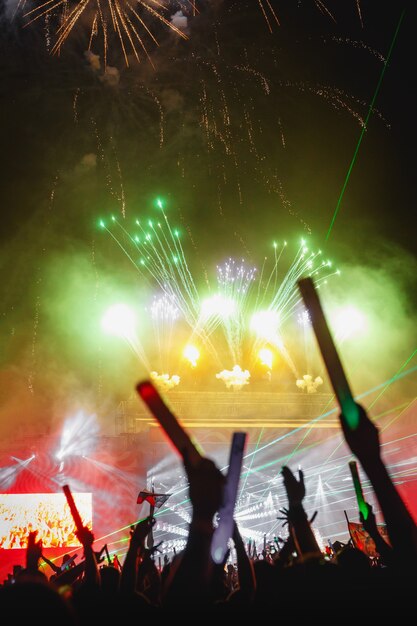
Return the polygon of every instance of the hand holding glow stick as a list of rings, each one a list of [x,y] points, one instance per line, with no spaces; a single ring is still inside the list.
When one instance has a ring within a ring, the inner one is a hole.
[[[349,466],[351,473],[353,481],[358,506],[359,510],[362,515],[364,520],[366,520],[368,516],[368,506],[364,498],[362,487],[359,475],[356,461],[353,460],[349,462]]]

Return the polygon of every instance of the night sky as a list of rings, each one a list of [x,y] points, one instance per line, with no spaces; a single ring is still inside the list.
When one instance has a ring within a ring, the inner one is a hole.
[[[195,371],[180,355],[191,330],[180,319],[170,339],[151,318],[151,299],[162,294],[147,268],[141,270],[138,250],[129,258],[119,244],[138,232],[134,220],[169,223],[181,243],[199,303],[217,293],[216,268],[230,258],[257,270],[256,303],[269,304],[271,292],[285,278],[302,240],[334,268],[320,292],[327,315],[346,305],[360,310],[366,323],[358,334],[337,340],[352,389],[380,428],[384,460],[408,506],[417,520],[416,417],[416,220],[415,199],[416,91],[414,82],[415,22],[405,1],[366,0],[195,0],[199,12],[194,16],[189,0],[163,0],[165,19],[185,32],[185,39],[139,5],[138,9],[154,39],[138,24],[147,52],[137,44],[138,61],[124,33],[126,57],[109,21],[107,56],[104,60],[101,28],[88,46],[94,14],[88,7],[56,53],[61,8],[29,24],[27,13],[43,3],[37,0],[3,0],[0,5],[1,220],[0,271],[0,492],[57,492],[64,481],[94,496],[94,532],[105,534],[127,528],[138,515],[136,495],[152,472],[156,488],[174,492],[169,504],[183,501],[186,481],[177,456],[151,442],[125,450],[114,419],[121,401],[139,402],[133,390],[137,381],[170,361],[169,373],[184,376],[177,390],[200,389],[231,393],[215,375],[220,367],[205,350]],[[281,328],[287,356],[275,349],[275,362],[269,373],[247,357],[254,340],[248,325],[242,331],[242,368],[250,368],[252,379],[243,392],[266,390],[291,397],[289,420],[313,415],[315,427],[250,427],[245,483],[239,507],[255,507],[246,532],[277,533],[276,509],[285,504],[280,469],[283,462],[305,470],[308,491],[307,512],[319,511],[317,526],[322,537],[346,538],[345,510],[355,520],[358,513],[347,462],[351,457],[341,437],[332,391],[310,327],[299,325],[299,302]],[[145,355],[140,359],[121,338],[104,334],[102,317],[110,305],[123,302],[138,313],[137,333]],[[207,429],[200,432],[219,467],[226,465],[231,428]],[[223,368],[233,368],[222,327],[211,335]],[[307,397],[296,386],[297,376],[323,377],[318,395]],[[234,419],[259,417],[255,403],[235,407],[229,397],[225,403]],[[52,444],[64,439],[67,432],[71,450],[63,465]],[[172,523],[187,527],[186,507],[172,514]],[[37,445],[32,468],[20,472],[19,459],[29,458]],[[287,245],[273,276],[274,241],[281,251]],[[365,497],[381,515],[370,486],[366,481]],[[161,523],[155,539],[166,541],[170,532]],[[97,435],[109,436],[115,449],[97,443]],[[257,513],[268,498],[270,519]],[[29,451],[24,438],[37,441]]]
[[[4,431],[28,421],[41,430],[52,420],[59,420],[76,403],[109,416],[119,400],[129,395],[140,370],[130,352],[102,339],[99,326],[104,304],[114,298],[142,294],[140,282],[123,253],[98,227],[99,219],[115,215],[128,227],[137,216],[153,217],[155,197],[163,197],[169,220],[187,236],[187,256],[196,277],[214,276],[216,263],[232,255],[259,266],[275,239],[293,241],[308,235],[342,271],[335,298],[351,293],[366,300],[376,316],[385,321],[383,343],[374,335],[367,346],[368,363],[359,380],[383,362],[383,375],[393,375],[412,351],[415,307],[415,204],[414,200],[415,90],[410,66],[414,44],[414,27],[405,2],[353,1],[272,1],[280,26],[266,6],[266,19],[257,1],[201,1],[199,16],[188,15],[185,41],[155,19],[148,22],[160,46],[147,37],[150,62],[139,49],[140,64],[130,51],[127,68],[118,39],[111,37],[106,72],[99,37],[87,54],[92,14],[84,13],[57,55],[49,54],[56,39],[56,16],[25,26],[24,10],[13,11],[18,0],[8,0],[1,10],[1,253],[2,296],[0,362],[2,421]],[[341,193],[394,37],[390,60],[383,75],[368,124],[342,198]],[[167,20],[182,6],[186,14],[188,3],[171,2]],[[339,211],[330,234],[329,226],[340,199]],[[331,16],[320,10],[319,4],[327,6]]]

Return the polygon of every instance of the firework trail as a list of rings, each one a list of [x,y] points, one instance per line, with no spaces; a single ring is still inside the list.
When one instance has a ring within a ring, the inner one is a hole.
[[[233,364],[237,364],[242,362],[242,352],[243,336],[245,329],[245,320],[247,316],[247,309],[251,288],[255,280],[256,274],[256,268],[251,268],[246,266],[244,260],[239,263],[234,259],[229,258],[227,262],[222,265],[217,267],[217,273],[218,293],[227,301],[234,303],[232,314],[222,317],[222,323],[231,355]]]
[[[159,371],[166,372],[170,372],[170,357],[173,347],[173,333],[175,324],[179,317],[180,311],[173,298],[165,294],[158,296],[154,296],[150,310],[150,314],[153,326],[156,345],[158,349],[159,359]]]
[[[200,296],[183,250],[180,238],[180,232],[176,229],[172,229],[165,214],[162,209],[162,203],[157,203],[163,215],[163,222],[150,220],[144,223],[138,220],[135,221],[136,231],[132,236],[116,218],[112,216],[112,223],[117,226],[120,234],[116,234],[105,225],[102,220],[101,225],[113,238],[125,253],[139,272],[152,287],[155,283],[171,304],[175,303],[191,331],[191,343],[194,336],[198,337],[217,361],[218,354],[209,337],[213,329],[213,315],[208,314],[202,305]]]
[[[120,72],[108,64],[106,55],[103,72],[98,56],[93,53],[93,42],[99,35],[90,38],[84,84],[72,85],[73,119],[81,131],[94,132],[100,164],[106,171],[106,186],[119,205],[124,218],[128,201],[124,180],[131,166],[131,145],[125,139],[135,131],[138,143],[151,139],[159,142],[158,158],[175,165],[172,173],[185,179],[194,176],[195,152],[204,156],[201,169],[216,180],[219,212],[227,217],[225,202],[230,190],[237,194],[239,204],[243,207],[249,190],[247,180],[255,180],[310,232],[310,227],[292,206],[284,193],[282,165],[286,158],[287,141],[284,135],[287,109],[295,92],[308,99],[310,94],[323,101],[325,106],[348,114],[363,128],[366,103],[335,87],[307,81],[276,78],[283,75],[282,55],[277,42],[272,41],[267,52],[259,48],[259,41],[248,38],[240,42],[245,53],[236,63],[236,49],[228,44],[229,38],[225,37],[229,18],[225,10],[217,26],[213,19],[212,3],[171,2],[141,1],[169,18],[176,7],[191,17],[201,10],[207,27],[203,34],[178,47],[169,42],[153,49],[156,72],[150,72],[146,64],[130,72]],[[33,11],[29,17],[33,20],[45,10],[49,16],[50,30],[53,16],[59,17],[66,7],[68,20],[74,6],[86,6],[79,18],[80,30],[84,30],[98,0],[71,0],[29,3],[19,0],[19,12]],[[279,3],[261,1],[258,5],[278,15]],[[165,29],[165,25],[137,2],[137,12],[150,16]],[[116,0],[100,0],[101,12],[110,11],[107,4]],[[247,2],[233,8],[233,12],[242,15]],[[110,12],[107,32],[114,31]],[[136,153],[132,155],[138,164],[142,156]],[[117,0],[120,7],[128,7],[127,3]],[[249,163],[252,177],[245,174]],[[343,41],[333,39],[338,47]],[[107,49],[112,48],[108,36]],[[97,80],[91,80],[91,72]]]
[[[48,29],[51,17],[56,25],[55,35],[56,39],[51,48],[51,54],[59,54],[64,44],[79,24],[89,23],[89,37],[88,50],[92,51],[94,40],[100,40],[103,52],[104,65],[107,66],[108,51],[113,38],[117,39],[123,54],[125,64],[129,68],[129,57],[132,53],[137,62],[141,62],[141,53],[152,63],[149,51],[149,45],[158,46],[158,41],[152,29],[155,23],[166,27],[183,39],[187,39],[187,35],[176,25],[172,15],[172,8],[156,0],[38,0],[32,9],[27,0],[19,0],[18,8],[27,20],[27,26],[45,17]],[[189,1],[188,3],[191,14],[195,14],[196,10],[195,2]],[[169,3],[177,6],[178,9],[184,8],[184,2]]]
[[[216,286],[211,289],[211,296],[204,298],[194,277],[181,242],[179,230],[171,227],[162,208],[162,202],[158,201],[159,208],[162,212],[163,221],[136,221],[136,232],[130,234],[119,220],[113,216],[108,227],[102,220],[101,225],[117,243],[152,290],[157,286],[162,294],[154,300],[151,313],[160,353],[172,354],[171,339],[173,327],[180,314],[190,330],[189,344],[201,342],[224,371],[221,355],[221,346],[216,331],[221,328],[226,339],[229,367],[241,366],[243,360],[249,356],[249,362],[252,366],[259,358],[259,351],[269,345],[280,352],[296,379],[301,378],[284,341],[286,322],[300,313],[302,308],[297,283],[302,276],[312,276],[317,287],[326,282],[328,278],[339,273],[329,260],[323,260],[321,251],[311,251],[303,239],[295,256],[286,268],[281,258],[287,248],[286,241],[279,247],[275,243],[272,269],[268,270],[266,258],[258,279],[256,268],[231,258],[222,265],[217,266]],[[268,360],[272,363],[272,356],[268,355]]]

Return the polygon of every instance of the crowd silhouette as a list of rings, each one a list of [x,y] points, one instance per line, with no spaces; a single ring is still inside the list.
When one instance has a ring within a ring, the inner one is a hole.
[[[289,533],[286,541],[276,541],[275,551],[265,549],[258,555],[243,540],[235,522],[232,539],[236,558],[232,563],[227,553],[223,563],[214,564],[210,548],[226,479],[212,460],[203,457],[196,463],[190,463],[185,454],[184,465],[188,477],[192,514],[185,550],[158,565],[154,550],[147,547],[147,538],[156,520],[150,516],[132,527],[129,546],[123,564],[110,558],[105,565],[93,549],[94,535],[86,526],[78,530],[77,535],[83,549],[83,560],[77,564],[54,566],[49,579],[40,569],[41,558],[47,562],[35,529],[29,533],[25,567],[19,568],[0,587],[1,622],[4,626],[27,623],[75,625],[139,623],[142,619],[178,618],[189,623],[212,617],[217,620],[260,616],[266,610],[269,619],[288,615],[298,623],[305,619],[336,623],[386,623],[395,614],[398,620],[413,610],[417,548],[417,530],[415,522],[396,489],[382,460],[378,429],[361,406],[357,404],[359,411],[359,423],[356,429],[348,428],[342,414],[340,422],[345,441],[369,478],[387,526],[389,544],[379,533],[372,507],[366,502],[366,517],[358,512],[363,525],[374,541],[378,556],[372,559],[351,543],[322,552],[313,531],[314,520],[309,520],[303,505],[306,491],[302,469],[297,475],[285,465],[281,473],[288,501],[287,507],[281,509],[282,520],[288,524]]]

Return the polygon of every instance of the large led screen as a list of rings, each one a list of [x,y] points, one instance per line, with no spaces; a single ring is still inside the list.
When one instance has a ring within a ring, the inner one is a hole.
[[[26,548],[28,535],[32,531],[37,531],[37,541],[42,540],[43,548],[75,547],[80,545],[75,533],[76,529],[65,495],[61,493],[56,493],[38,494],[0,494],[0,548],[7,549]],[[73,493],[74,499],[84,525],[92,529],[92,493]]]

